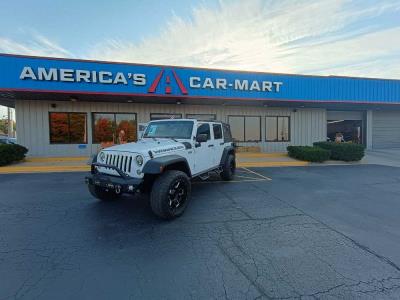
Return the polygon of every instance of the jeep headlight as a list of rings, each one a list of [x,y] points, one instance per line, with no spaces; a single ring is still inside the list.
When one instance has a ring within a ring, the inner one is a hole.
[[[135,158],[135,160],[138,165],[138,166],[142,166],[143,164],[143,156],[139,155],[138,154]]]
[[[103,162],[101,163],[105,162],[105,153],[104,152],[100,152],[99,157],[100,162]]]

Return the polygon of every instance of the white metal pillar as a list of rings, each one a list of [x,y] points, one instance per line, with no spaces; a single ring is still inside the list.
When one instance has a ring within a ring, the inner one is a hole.
[[[366,148],[368,149],[372,149],[373,145],[373,135],[372,131],[373,127],[373,112],[372,110],[368,110],[366,116]]]

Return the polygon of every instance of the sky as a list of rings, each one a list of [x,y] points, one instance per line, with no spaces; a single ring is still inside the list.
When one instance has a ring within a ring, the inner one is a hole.
[[[0,13],[0,52],[33,55],[175,65],[301,74],[358,76],[400,79],[400,0],[298,0],[204,0],[200,1],[186,0],[112,0],[74,0],[64,1],[42,0],[3,1]],[[4,114],[4,110],[0,110],[0,116]]]

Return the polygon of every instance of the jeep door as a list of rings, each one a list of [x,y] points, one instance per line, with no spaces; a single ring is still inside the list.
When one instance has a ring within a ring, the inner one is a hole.
[[[213,123],[215,124],[212,124],[214,143],[213,151],[214,153],[213,158],[214,156],[214,165],[219,165],[221,161],[221,159],[224,149],[224,141],[223,136],[222,125],[217,123]]]
[[[195,174],[197,174],[212,168],[215,166],[214,159],[213,160],[214,154],[214,149],[213,151],[214,143],[214,139],[212,141],[210,123],[198,123],[198,126],[196,136],[200,134],[207,134],[207,141],[202,143],[196,143],[195,148],[195,165],[194,170]]]

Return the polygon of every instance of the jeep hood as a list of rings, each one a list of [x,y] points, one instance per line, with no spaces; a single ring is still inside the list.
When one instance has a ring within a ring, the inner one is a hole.
[[[151,151],[157,154],[160,152],[172,152],[180,150],[185,149],[185,146],[180,142],[176,142],[172,140],[168,139],[159,139],[155,140],[151,139],[145,139],[135,142],[118,145],[106,148],[101,151],[111,151],[122,152],[139,153],[145,156],[149,156],[148,152]],[[161,151],[165,149],[167,151]]]

